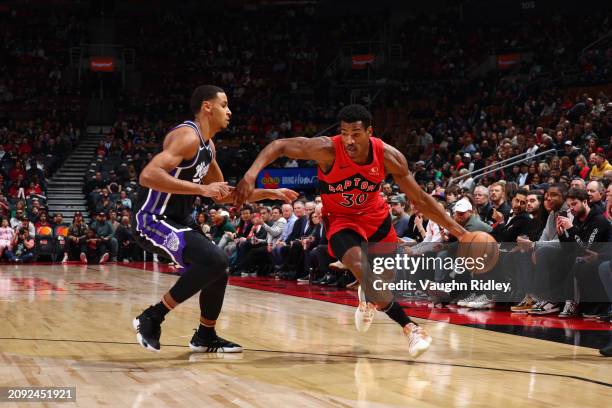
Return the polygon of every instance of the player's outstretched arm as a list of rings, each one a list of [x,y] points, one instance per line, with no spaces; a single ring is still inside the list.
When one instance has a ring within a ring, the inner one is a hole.
[[[158,191],[172,194],[199,195],[210,197],[219,197],[228,195],[230,191],[230,187],[224,182],[218,182],[205,185],[190,182],[173,177],[169,173],[175,169],[183,160],[193,158],[197,153],[200,143],[199,138],[192,129],[185,127],[181,127],[170,132],[165,138],[164,143],[163,150],[155,156],[145,167],[142,171],[139,177],[139,181],[142,186]]]
[[[324,166],[333,164],[334,158],[334,149],[332,140],[328,137],[324,137],[309,138],[301,137],[278,139],[267,145],[259,154],[256,159],[237,186],[235,194],[235,204],[238,206],[242,205],[252,193],[254,188],[256,177],[263,168],[280,157],[287,157],[302,160],[313,160]]]
[[[410,174],[407,161],[404,155],[397,149],[385,143],[384,150],[385,168],[387,173],[392,175],[395,181],[399,186],[401,191],[405,193],[409,200],[429,219],[441,226],[447,228],[455,237],[460,238],[467,231],[455,221],[438,205],[433,197],[420,188],[413,176]]]
[[[284,188],[278,189],[254,189],[250,196],[246,200],[250,202],[254,202],[264,200],[276,200],[283,201],[289,203],[293,202],[298,198],[299,194],[292,190]],[[220,199],[215,199],[215,202],[220,203],[233,203],[235,198],[234,196],[235,190],[227,196]]]

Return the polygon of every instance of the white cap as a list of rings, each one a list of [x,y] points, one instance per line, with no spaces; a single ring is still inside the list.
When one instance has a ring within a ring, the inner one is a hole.
[[[473,208],[469,200],[465,198],[463,198],[457,202],[454,207],[454,211],[457,212],[464,212],[471,211]]]
[[[229,212],[228,212],[225,210],[221,210],[217,212],[217,215],[224,216],[224,217],[228,217],[230,216]]]

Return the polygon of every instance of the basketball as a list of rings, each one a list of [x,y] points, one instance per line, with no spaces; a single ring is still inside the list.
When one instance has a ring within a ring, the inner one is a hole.
[[[460,257],[474,260],[474,268],[466,267],[469,271],[475,274],[482,274],[490,271],[497,263],[499,256],[499,249],[498,244],[494,238],[488,233],[479,231],[468,232],[461,237],[456,257]]]

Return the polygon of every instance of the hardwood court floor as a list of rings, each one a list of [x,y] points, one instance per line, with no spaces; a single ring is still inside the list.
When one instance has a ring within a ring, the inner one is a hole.
[[[439,322],[421,320],[434,338],[431,349],[414,362],[408,355],[406,342],[397,326],[380,313],[369,333],[358,334],[353,327],[353,307],[233,286],[227,289],[224,310],[218,324],[218,333],[243,345],[245,353],[221,355],[191,354],[187,346],[198,320],[197,296],[169,314],[162,328],[162,353],[149,353],[136,344],[130,320],[144,308],[157,301],[177,277],[117,265],[95,266],[0,266],[0,386],[76,386],[77,406],[144,407],[163,406],[304,407],[323,406],[354,407],[410,406],[437,407],[504,407],[515,406],[604,407],[612,400],[612,364],[597,354],[597,350]]]

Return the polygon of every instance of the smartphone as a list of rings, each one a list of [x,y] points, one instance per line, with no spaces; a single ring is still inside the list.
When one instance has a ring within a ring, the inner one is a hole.
[[[566,216],[568,215],[566,210],[562,210],[564,211],[559,211],[558,216],[564,217],[568,217]]]

